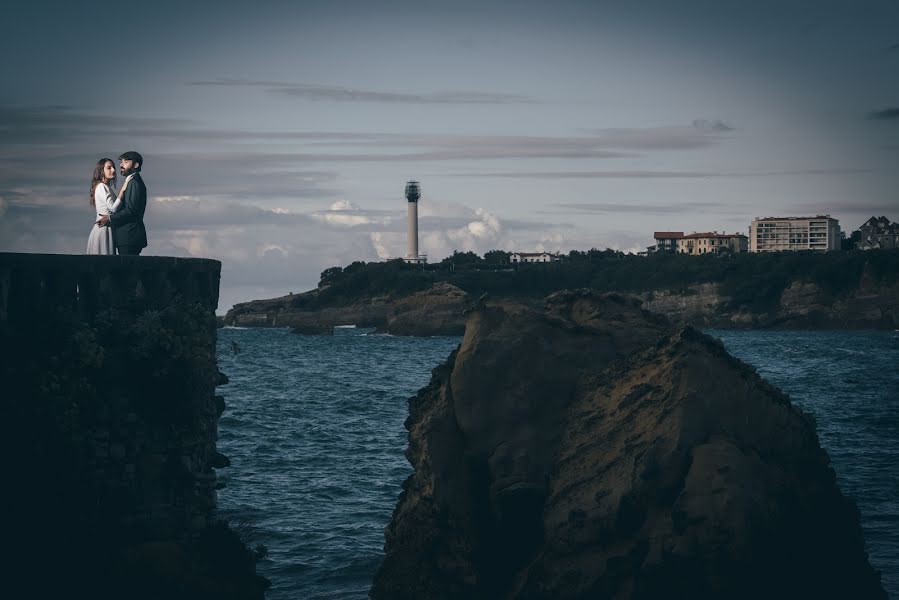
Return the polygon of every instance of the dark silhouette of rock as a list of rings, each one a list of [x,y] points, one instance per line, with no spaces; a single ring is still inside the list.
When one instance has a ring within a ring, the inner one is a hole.
[[[868,563],[855,504],[841,495],[826,454],[819,446],[813,418],[792,405],[784,394],[760,378],[751,367],[730,356],[719,342],[691,328],[677,328],[623,296],[576,291],[550,295],[543,311],[512,305],[483,307],[472,311],[461,346],[433,374],[430,384],[410,401],[408,458],[415,472],[408,478],[386,534],[385,559],[373,582],[371,598],[381,599],[770,598],[886,598],[877,574]]]

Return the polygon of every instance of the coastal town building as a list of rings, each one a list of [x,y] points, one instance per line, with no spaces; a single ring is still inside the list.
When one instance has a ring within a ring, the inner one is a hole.
[[[856,249],[864,250],[883,249],[894,249],[899,248],[899,223],[890,221],[887,217],[883,216],[877,218],[872,216],[869,220],[864,223],[859,229],[860,239],[856,244]]]
[[[656,232],[654,234],[655,245],[647,248],[647,253],[649,254],[665,252],[673,253],[677,251],[677,240],[683,238],[684,234],[683,232],[666,231]]]
[[[706,232],[702,233],[692,233],[675,239],[676,252],[682,254],[697,255],[711,253],[739,253],[748,251],[748,238],[744,234],[736,233],[731,234],[714,232]]]
[[[839,250],[841,246],[841,234],[838,220],[827,215],[810,217],[767,217],[754,219],[750,226],[750,252],[759,252],[812,250],[827,251]]]
[[[558,253],[541,252],[535,253],[522,253],[513,253],[510,257],[510,263],[514,264],[527,263],[542,263],[561,262],[562,256]]]

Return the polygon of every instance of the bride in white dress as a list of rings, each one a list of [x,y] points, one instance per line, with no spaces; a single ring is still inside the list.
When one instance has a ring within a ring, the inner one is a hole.
[[[116,179],[116,169],[112,159],[103,158],[98,161],[93,174],[91,184],[90,200],[96,211],[95,223],[89,235],[86,253],[100,255],[115,255],[111,226],[99,226],[96,222],[100,216],[114,213],[121,205],[123,195],[132,176],[127,177],[118,195],[114,194]]]

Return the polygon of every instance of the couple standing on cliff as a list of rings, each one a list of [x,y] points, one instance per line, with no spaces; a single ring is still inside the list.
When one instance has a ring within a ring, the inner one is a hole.
[[[126,178],[117,194],[115,193],[116,169],[113,160],[109,158],[101,158],[96,164],[91,183],[90,200],[96,211],[96,220],[88,239],[87,254],[108,255],[139,255],[147,245],[146,230],[143,221],[147,200],[147,190],[140,173],[144,160],[137,151],[128,151],[119,156],[119,173]]]

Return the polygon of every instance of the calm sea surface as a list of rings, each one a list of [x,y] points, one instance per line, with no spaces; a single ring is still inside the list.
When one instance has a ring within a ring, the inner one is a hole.
[[[282,329],[225,329],[219,331],[219,365],[232,381],[219,389],[229,405],[219,424],[219,449],[231,459],[232,467],[219,471],[226,488],[219,492],[220,512],[234,522],[244,522],[249,542],[267,545],[269,556],[258,565],[260,573],[273,580],[268,599],[366,599],[371,579],[382,558],[383,533],[410,468],[405,459],[407,399],[429,381],[431,368],[443,361],[460,340],[454,337],[418,338],[367,335],[362,330],[341,329],[333,336],[299,336]],[[899,334],[891,332],[783,332],[709,331],[723,341],[732,354],[756,366],[761,374],[788,393],[795,403],[816,416],[821,443],[829,451],[842,491],[858,501],[872,565],[881,570],[885,587],[892,598],[899,598],[899,446]]]

